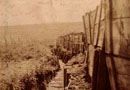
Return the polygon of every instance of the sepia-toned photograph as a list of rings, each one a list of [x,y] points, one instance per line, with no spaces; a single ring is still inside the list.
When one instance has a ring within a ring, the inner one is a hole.
[[[130,0],[0,0],[0,90],[130,90]]]

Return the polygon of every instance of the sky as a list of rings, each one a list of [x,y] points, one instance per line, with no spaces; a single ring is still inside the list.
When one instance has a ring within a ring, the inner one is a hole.
[[[82,22],[82,17],[85,13],[90,11],[91,10],[95,9],[96,7],[100,2],[100,0],[0,0],[0,26],[6,26],[19,25],[34,24],[51,23],[69,22]]]

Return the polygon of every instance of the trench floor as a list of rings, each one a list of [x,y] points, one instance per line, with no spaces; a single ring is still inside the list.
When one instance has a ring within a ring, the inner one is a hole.
[[[60,59],[59,61],[61,69],[58,73],[57,71],[57,74],[51,81],[48,85],[47,90],[64,90],[64,65],[65,65]]]

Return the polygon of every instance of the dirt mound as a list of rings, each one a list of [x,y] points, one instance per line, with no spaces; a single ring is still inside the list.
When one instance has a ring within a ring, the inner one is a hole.
[[[74,57],[70,60],[68,62],[66,65],[72,65],[72,66],[76,64],[83,64],[85,59],[85,55],[84,55],[81,53],[76,56],[72,56]]]
[[[90,90],[91,89],[91,85],[89,79],[89,77],[87,73],[87,65],[85,63],[85,55],[83,54],[78,54],[78,55],[74,57],[70,60],[68,62],[66,65],[67,66],[69,66],[69,68],[67,68],[67,72],[69,75],[69,83],[67,87],[66,86],[66,90]]]

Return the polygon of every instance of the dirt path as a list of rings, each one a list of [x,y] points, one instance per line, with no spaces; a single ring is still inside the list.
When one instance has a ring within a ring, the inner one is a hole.
[[[47,90],[64,90],[64,79],[62,78],[64,78],[63,74],[64,72],[63,71],[64,63],[60,60],[59,59],[61,69],[57,74],[55,78],[52,79],[47,88]]]

